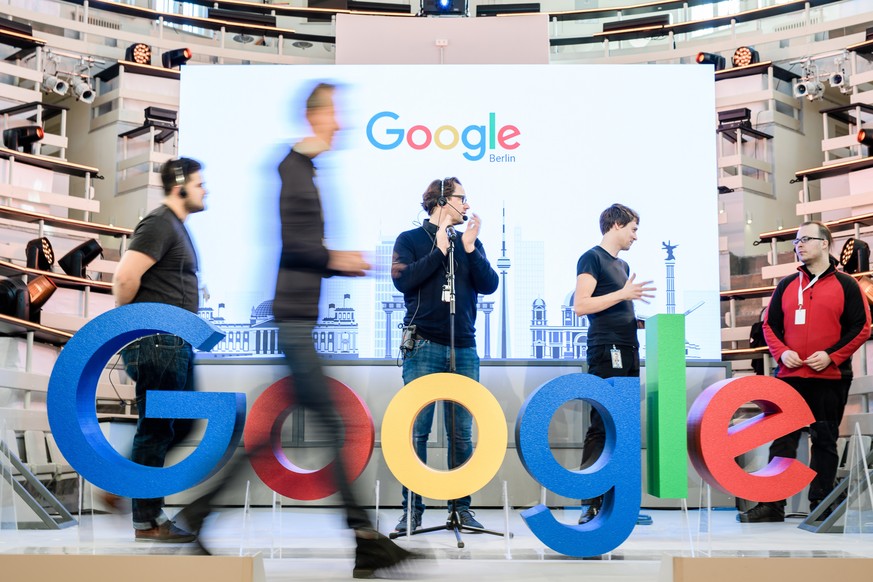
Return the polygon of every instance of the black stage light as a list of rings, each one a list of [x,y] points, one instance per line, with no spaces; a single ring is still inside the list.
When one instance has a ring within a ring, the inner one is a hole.
[[[720,127],[721,126],[731,126],[735,125],[750,126],[751,112],[749,108],[739,108],[735,109],[720,111],[717,114]]]
[[[857,135],[857,141],[861,144],[868,146],[873,146],[873,133],[865,129],[861,129]]]
[[[163,67],[172,69],[180,66],[186,63],[193,55],[193,54],[189,48],[185,48],[181,49],[176,49],[164,52],[162,55],[162,63]]]
[[[27,284],[19,278],[8,278],[0,281],[0,313],[21,319],[29,320],[29,309],[30,305]]]
[[[101,254],[103,250],[99,243],[95,239],[91,239],[79,245],[69,252],[57,262],[65,273],[71,276],[85,278],[87,265],[89,264]]]
[[[45,236],[41,238],[32,240],[27,243],[26,250],[27,267],[44,271],[49,271],[55,260],[53,249],[51,243]]]
[[[33,322],[39,323],[40,309],[56,291],[57,287],[53,281],[48,277],[44,275],[40,275],[32,280],[27,284],[29,303],[29,313],[28,319]]]
[[[150,106],[145,108],[144,112],[145,122],[153,125],[157,125],[165,127],[176,127],[176,124],[178,113],[173,110],[151,106]]]
[[[743,67],[760,62],[759,53],[753,48],[746,46],[742,46],[737,48],[732,57],[732,65],[735,67]]]
[[[714,70],[719,71],[725,69],[726,65],[726,60],[724,56],[716,54],[704,52],[699,52],[696,58],[696,62],[699,64],[709,64],[714,65]]]
[[[467,12],[467,4],[466,0],[422,0],[421,5],[421,12],[425,15],[445,15],[464,16]]]
[[[126,49],[125,56],[125,60],[139,64],[149,65],[151,62],[152,51],[151,46],[144,43],[136,43],[131,45]]]
[[[44,130],[38,125],[24,126],[3,130],[3,142],[7,148],[24,152],[25,147],[30,146],[27,153],[31,153],[33,144],[44,138]]]
[[[850,274],[869,271],[870,267],[869,259],[870,253],[870,249],[868,244],[862,240],[854,238],[850,238],[845,242],[840,255],[840,263],[843,267],[845,272]]]

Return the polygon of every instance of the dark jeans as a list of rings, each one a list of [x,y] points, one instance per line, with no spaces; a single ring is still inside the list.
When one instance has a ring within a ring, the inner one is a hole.
[[[604,379],[615,377],[639,377],[640,373],[639,351],[638,347],[618,345],[615,347],[621,351],[621,368],[612,367],[611,345],[596,345],[587,347],[587,354],[588,374],[594,375]],[[580,469],[588,468],[598,459],[603,450],[606,438],[605,428],[601,416],[592,405],[590,416],[590,424],[584,440],[582,459]],[[600,507],[602,498],[581,500],[583,504],[592,504]]]
[[[171,447],[182,440],[189,434],[193,421],[185,419],[144,418],[147,406],[146,392],[150,390],[188,391],[195,389],[192,346],[177,336],[161,334],[145,337],[125,347],[121,352],[127,373],[136,383],[136,400],[139,416],[131,456],[133,462],[152,467],[163,467],[167,453]],[[133,525],[138,529],[150,529],[167,520],[163,513],[164,498],[132,499]]]
[[[448,441],[448,468],[453,469],[465,463],[472,455],[472,416],[468,410],[459,404],[449,401],[443,401],[444,420]],[[403,361],[403,379],[405,384],[425,375],[442,372],[450,372],[450,347],[419,338],[413,351],[407,355]],[[418,458],[425,463],[427,458],[427,443],[432,427],[436,403],[431,403],[422,410],[416,418],[413,427],[413,442]],[[475,347],[455,348],[456,372],[478,381],[479,377],[479,358]],[[471,496],[465,496],[454,501],[457,511],[469,509],[471,502]],[[416,512],[421,513],[426,507],[420,495],[413,493],[413,504]],[[402,487],[402,505],[405,512],[408,505],[408,488]]]
[[[335,439],[331,443],[334,456],[334,473],[335,485],[343,500],[348,526],[353,529],[373,528],[372,524],[366,513],[359,505],[352,491],[347,471],[340,453],[344,442],[344,425],[329,391],[313,341],[312,333],[313,327],[312,323],[303,321],[278,321],[279,333],[279,347],[284,353],[286,362],[293,377],[294,400],[305,410],[307,420],[312,419],[321,424],[326,430],[324,434],[335,435]]]
[[[835,380],[827,380],[804,378],[782,378],[804,398],[815,418],[815,422],[809,426],[811,444],[810,467],[817,473],[810,485],[808,492],[808,500],[814,504],[821,502],[834,488],[839,460],[836,443],[839,436],[839,430],[851,383],[851,379]],[[801,429],[773,440],[768,454],[771,461],[775,456],[796,459]],[[784,499],[780,504],[785,505]]]

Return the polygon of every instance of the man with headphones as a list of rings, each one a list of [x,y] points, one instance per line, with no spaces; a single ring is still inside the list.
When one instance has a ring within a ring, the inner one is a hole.
[[[448,272],[449,245],[454,244],[455,304],[455,357],[457,373],[479,380],[479,359],[476,347],[476,307],[479,294],[490,294],[496,291],[499,281],[498,275],[487,259],[483,245],[478,239],[481,225],[480,217],[474,213],[469,220],[466,214],[469,209],[464,187],[456,177],[433,180],[423,194],[422,206],[429,216],[420,227],[401,233],[396,241],[393,253],[392,278],[396,289],[404,294],[406,310],[404,325],[411,340],[403,343],[403,379],[405,384],[427,374],[450,371],[450,307],[445,296]],[[444,414],[448,440],[448,465],[450,470],[465,463],[472,454],[472,416],[463,406],[445,401]],[[413,426],[413,443],[419,458],[426,462],[427,443],[433,422],[435,402],[420,412]],[[414,530],[420,526],[425,506],[420,495],[413,493],[410,511],[409,492],[404,486],[402,504],[404,511],[395,531]],[[455,509],[461,526],[483,529],[470,510],[470,495],[452,502],[449,507]],[[463,233],[456,233],[454,227],[468,221]]]
[[[160,172],[165,195],[163,204],[143,218],[135,228],[128,250],[122,256],[113,278],[113,293],[117,306],[141,302],[166,303],[197,313],[199,306],[197,255],[184,223],[189,215],[204,210],[205,189],[199,162],[188,157],[165,162]],[[194,390],[193,347],[179,337],[165,334],[144,337],[121,350],[127,373],[136,383],[136,399],[139,417],[130,460],[147,466],[163,467],[169,447],[185,438],[193,423],[189,420],[145,418],[145,390]],[[163,499],[132,499],[133,522],[136,541],[180,543],[195,541],[196,536],[175,526],[163,512]]]

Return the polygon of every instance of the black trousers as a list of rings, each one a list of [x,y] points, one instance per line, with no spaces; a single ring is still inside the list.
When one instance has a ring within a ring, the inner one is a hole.
[[[639,351],[638,347],[618,345],[614,346],[621,351],[621,368],[613,368],[611,352],[612,345],[596,345],[588,347],[587,352],[588,373],[604,379],[615,377],[639,377],[640,373]],[[601,416],[593,406],[590,415],[590,424],[584,440],[582,459],[580,469],[589,468],[599,457],[603,450],[606,438],[605,427]],[[601,503],[601,498],[582,500],[582,504],[592,504],[599,507]]]
[[[810,468],[817,473],[809,488],[808,498],[811,503],[817,503],[823,500],[834,488],[839,461],[836,443],[852,379],[830,380],[807,378],[782,378],[804,398],[815,418],[815,422],[809,426],[811,445]],[[768,454],[770,460],[777,456],[785,458],[796,458],[801,429],[773,440]],[[780,505],[786,505],[784,499]]]

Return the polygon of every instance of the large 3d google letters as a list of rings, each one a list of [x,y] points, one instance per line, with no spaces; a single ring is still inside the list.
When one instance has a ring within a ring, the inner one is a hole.
[[[156,417],[208,419],[207,429],[198,448],[184,461],[167,468],[144,467],[122,457],[107,443],[97,423],[95,401],[97,381],[107,361],[128,342],[157,332],[179,335],[201,350],[209,350],[223,335],[193,313],[165,305],[139,304],[118,308],[92,320],[69,341],[57,361],[49,384],[48,409],[50,426],[70,464],[92,483],[120,495],[142,498],[160,497],[190,488],[216,472],[232,453],[242,433],[245,411],[244,394],[149,391],[148,415]],[[605,495],[602,514],[584,526],[559,523],[545,506],[538,505],[521,513],[533,533],[550,548],[568,555],[582,557],[602,554],[618,547],[632,531],[640,504],[640,386],[638,378],[602,379],[585,374],[571,374],[548,381],[530,395],[521,408],[516,424],[516,444],[523,464],[535,480],[556,493],[575,499]],[[498,402],[483,385],[462,376],[435,374],[418,379],[400,390],[389,405],[382,423],[382,446],[386,462],[400,482],[431,498],[451,499],[478,491],[498,472],[507,448],[506,422]],[[796,460],[776,459],[763,469],[748,475],[734,457],[813,421],[809,408],[786,383],[772,378],[756,377],[721,381],[707,388],[693,404],[688,417],[689,457],[706,482],[734,495],[759,502],[785,498],[803,489],[814,473]],[[283,378],[256,400],[245,438],[258,472],[271,488],[297,499],[319,499],[335,492],[329,480],[290,464],[280,445],[281,423],[295,406],[282,388]],[[648,447],[669,447],[675,457],[685,444],[675,425],[685,407],[682,322],[655,315],[648,340],[649,363],[653,377],[647,400],[658,412],[649,417]],[[472,459],[453,471],[435,471],[417,460],[410,439],[412,421],[420,409],[434,400],[453,400],[467,407],[477,422],[479,438]],[[549,448],[548,428],[555,411],[567,401],[585,399],[601,413],[607,430],[606,447],[597,462],[587,470],[571,471],[557,463]],[[353,428],[343,453],[357,474],[365,467],[372,451],[374,435],[371,414],[361,399],[348,387],[332,381],[331,388],[340,399],[341,412]],[[659,497],[674,496],[684,491],[682,478],[649,470],[648,492]],[[765,413],[732,428],[732,414],[746,402],[756,402]],[[670,460],[671,473],[685,472],[686,463]],[[648,456],[660,464],[658,450]]]

